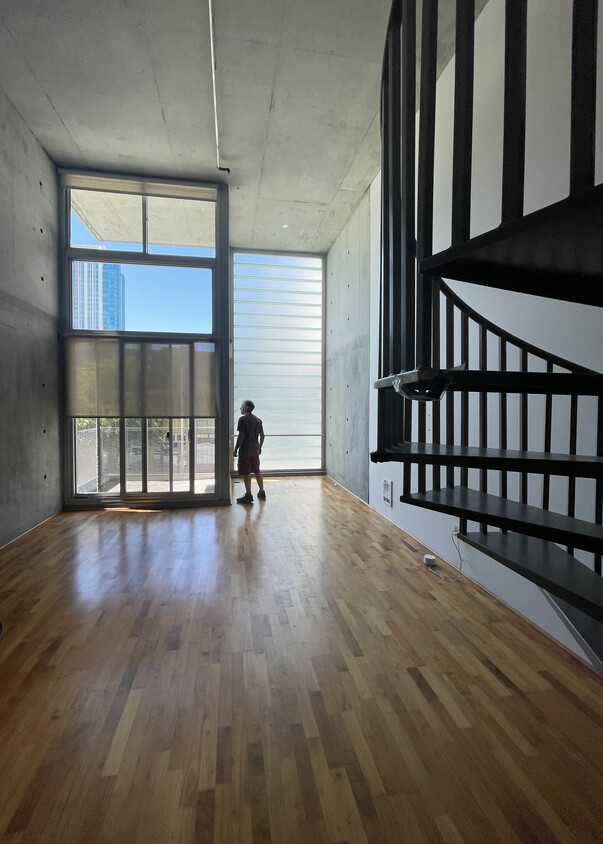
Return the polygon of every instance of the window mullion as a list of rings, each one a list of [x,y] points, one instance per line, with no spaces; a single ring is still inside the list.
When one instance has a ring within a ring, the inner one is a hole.
[[[144,254],[148,254],[148,205],[147,196],[143,194],[142,199],[142,250]]]

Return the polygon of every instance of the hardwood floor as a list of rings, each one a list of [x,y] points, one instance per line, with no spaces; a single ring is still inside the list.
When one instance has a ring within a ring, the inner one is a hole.
[[[244,507],[151,512],[106,511],[62,514],[0,550],[0,800],[0,842],[26,844],[160,844],[272,842],[276,844],[470,842],[603,842],[603,682],[587,667],[468,580],[442,583],[422,565],[424,548],[327,478],[278,479],[266,484],[267,501]]]

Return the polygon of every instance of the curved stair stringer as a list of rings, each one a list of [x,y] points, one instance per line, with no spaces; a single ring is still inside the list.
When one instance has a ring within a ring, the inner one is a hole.
[[[371,456],[373,462],[402,462],[405,466],[402,502],[458,517],[461,540],[543,588],[576,636],[599,658],[603,658],[603,581],[601,577],[603,472],[602,436],[603,400],[603,375],[547,352],[497,326],[470,307],[440,279],[433,279],[433,366],[378,381],[398,424],[388,426],[389,443],[381,430],[377,449]],[[578,454],[577,445],[587,439],[597,444],[590,454]],[[401,390],[400,381],[412,385]],[[477,529],[469,529],[469,522],[475,522]]]

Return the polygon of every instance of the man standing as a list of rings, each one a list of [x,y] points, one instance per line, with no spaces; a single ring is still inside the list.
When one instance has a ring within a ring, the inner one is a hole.
[[[237,499],[237,503],[244,504],[253,504],[253,498],[251,491],[251,474],[254,474],[259,487],[257,498],[264,501],[266,497],[264,490],[259,457],[265,437],[262,421],[251,412],[256,408],[252,401],[247,400],[243,402],[240,408],[242,415],[238,421],[237,427],[238,435],[233,454],[238,458],[238,473],[243,476],[245,488],[245,495]]]

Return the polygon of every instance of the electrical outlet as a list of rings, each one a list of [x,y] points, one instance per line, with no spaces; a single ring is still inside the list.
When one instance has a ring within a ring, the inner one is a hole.
[[[390,506],[393,506],[392,487],[392,480],[383,479],[383,501]]]

